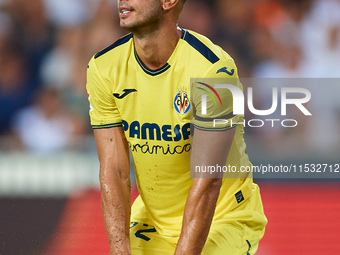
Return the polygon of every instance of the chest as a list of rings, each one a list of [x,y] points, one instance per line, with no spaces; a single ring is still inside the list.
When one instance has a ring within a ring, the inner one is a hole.
[[[118,109],[121,115],[127,139],[130,141],[135,140],[145,140],[164,143],[173,142],[188,141],[190,134],[190,114],[192,107],[190,100],[190,78],[188,74],[175,72],[171,69],[158,76],[145,75],[138,72],[134,72],[130,75],[125,76],[119,80],[113,92],[115,94],[115,101]]]

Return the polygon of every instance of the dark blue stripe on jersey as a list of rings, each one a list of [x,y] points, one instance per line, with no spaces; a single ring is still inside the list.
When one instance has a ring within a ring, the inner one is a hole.
[[[213,51],[212,51],[203,43],[193,35],[188,32],[189,31],[185,31],[184,36],[185,37],[181,39],[183,39],[187,42],[194,48],[199,52],[208,60],[213,64],[220,60],[214,53]]]
[[[148,74],[148,75],[155,76],[160,74],[166,71],[171,67],[169,63],[167,63],[163,66],[155,70],[153,70],[147,67],[141,60],[135,50],[134,55],[135,53],[135,57],[139,65],[140,65],[144,72]],[[184,39],[186,32],[186,31],[182,29],[182,32],[181,39]]]
[[[121,38],[111,45],[101,51],[96,54],[94,58],[96,59],[97,58],[101,56],[111,50],[127,42],[132,38],[133,38],[133,34],[131,33]]]
[[[155,76],[160,74],[164,72],[170,68],[171,66],[167,63],[163,66],[162,67],[155,70],[153,70],[147,67],[140,59],[136,51],[134,52],[135,56],[135,57],[139,65],[140,65],[144,72],[152,76]]]
[[[235,128],[236,126],[237,128],[237,124],[233,125],[234,126],[229,126],[218,128],[208,128],[199,126],[194,124],[194,127],[199,130],[208,131],[224,131]]]
[[[182,30],[181,39],[184,39],[185,35],[187,32],[186,30],[182,29],[180,30]]]
[[[114,127],[122,126],[122,122],[117,123],[102,125],[92,125],[92,128],[95,129],[102,129]]]
[[[217,118],[206,118],[198,116],[194,116],[194,118],[200,121],[206,122],[210,122],[215,120]],[[233,114],[233,113],[232,111],[231,113],[223,116],[218,116],[219,119],[226,120],[234,117],[237,116]]]

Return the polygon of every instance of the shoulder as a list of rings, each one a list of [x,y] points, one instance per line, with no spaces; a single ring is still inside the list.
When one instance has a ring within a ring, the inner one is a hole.
[[[133,35],[130,33],[122,37],[109,46],[100,51],[93,56],[90,63],[94,61],[96,65],[102,69],[102,67],[107,68],[112,65],[115,65],[120,63],[129,55],[125,53],[128,51],[133,50],[133,47],[131,47],[133,43]]]
[[[188,45],[197,51],[203,56],[206,58],[213,64],[221,60],[228,59],[232,60],[232,59],[229,54],[224,51],[221,47],[213,43],[210,39],[205,36],[190,30],[184,30],[184,32],[182,36],[182,39],[188,43]]]
[[[220,71],[219,73],[225,73],[229,76],[234,76],[236,70],[236,66],[234,61],[232,57],[225,51],[219,46],[215,44],[208,38],[200,34],[193,31],[188,30],[184,30],[182,37],[183,40],[187,42],[188,47],[195,53],[192,54],[198,54],[202,58],[206,59],[208,62],[208,64],[204,66],[205,70],[210,70],[210,69]],[[225,72],[224,68],[227,68],[227,71]]]
[[[96,59],[108,53],[112,52],[112,51],[120,46],[122,46],[129,42],[133,37],[134,36],[130,33],[122,37],[115,42],[109,46],[100,51],[94,55],[94,59]]]
[[[109,71],[113,68],[119,66],[124,60],[127,61],[127,56],[128,56],[127,52],[133,51],[132,43],[133,45],[133,35],[130,33],[115,41],[114,43],[95,54],[91,59],[88,66],[88,72],[98,72],[100,69],[100,72],[105,73],[105,70]]]

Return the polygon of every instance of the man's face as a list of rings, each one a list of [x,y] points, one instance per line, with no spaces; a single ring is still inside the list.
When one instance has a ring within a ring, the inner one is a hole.
[[[162,10],[161,0],[118,0],[118,6],[120,21],[120,26],[125,29],[132,32],[137,31],[141,28],[154,25],[155,27],[159,22],[161,16]]]

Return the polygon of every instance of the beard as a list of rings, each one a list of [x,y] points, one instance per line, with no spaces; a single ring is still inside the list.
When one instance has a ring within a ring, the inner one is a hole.
[[[125,29],[132,33],[137,34],[142,34],[149,33],[157,29],[160,23],[161,16],[163,10],[162,8],[161,1],[157,0],[154,0],[149,3],[139,8],[134,10],[133,14],[129,17],[120,19],[120,26]]]

